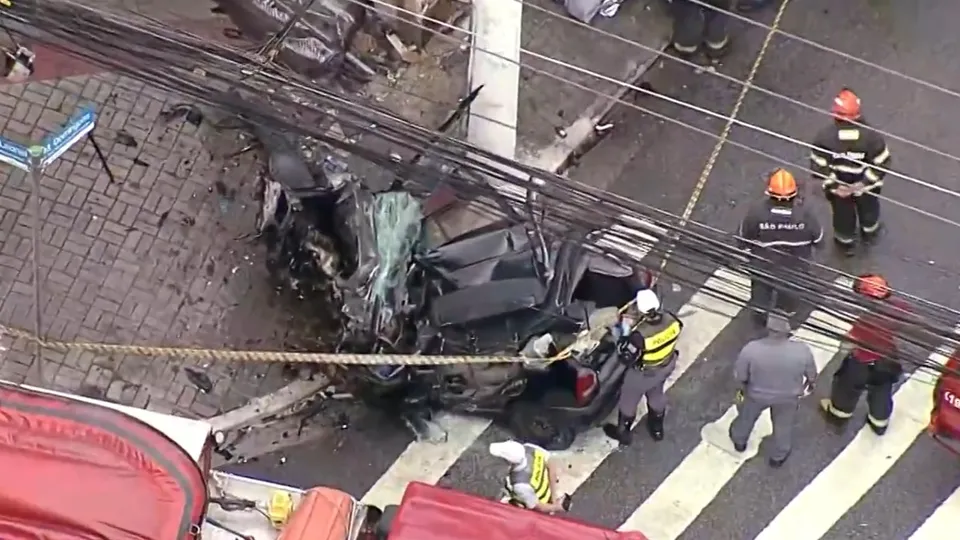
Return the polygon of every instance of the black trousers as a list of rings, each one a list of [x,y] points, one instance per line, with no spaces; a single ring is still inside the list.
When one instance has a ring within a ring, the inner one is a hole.
[[[752,305],[757,307],[757,309],[770,311],[773,310],[779,311],[789,318],[792,326],[796,323],[793,319],[797,312],[799,305],[799,299],[789,291],[780,287],[776,287],[770,284],[754,278],[751,282],[751,296],[750,301]],[[767,317],[767,311],[755,312],[757,321],[765,324]]]
[[[856,242],[859,232],[868,237],[878,232],[880,221],[880,202],[878,198],[870,194],[865,194],[860,196],[853,196],[845,198],[830,196],[830,201],[833,220],[834,238],[838,243],[850,245]]]
[[[843,359],[840,367],[834,375],[831,388],[831,413],[841,419],[849,418],[853,413],[862,394],[867,391],[868,421],[876,427],[886,427],[893,410],[893,388],[901,373],[899,365],[892,361],[883,360],[870,364],[861,363],[849,355]]]
[[[687,0],[672,0],[673,22],[673,43],[678,52],[685,53],[695,52],[704,41],[711,48],[719,49],[726,45],[728,38],[728,24],[729,16],[724,12],[703,7]],[[728,11],[732,9],[733,0],[704,0],[709,4],[719,9]]]

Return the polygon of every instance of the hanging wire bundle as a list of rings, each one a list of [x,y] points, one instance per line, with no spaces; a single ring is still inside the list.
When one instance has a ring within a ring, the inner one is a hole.
[[[537,205],[546,209],[542,225],[549,233],[581,237],[601,226],[639,230],[650,239],[649,256],[657,257],[671,251],[671,264],[664,273],[674,281],[697,287],[704,293],[735,304],[742,304],[742,284],[733,280],[720,286],[704,285],[687,273],[707,276],[719,265],[787,289],[818,309],[850,325],[864,313],[877,313],[875,302],[833,285],[842,272],[811,262],[788,269],[743,248],[732,234],[681,218],[666,211],[512,161],[402,119],[389,112],[312,83],[292,71],[243,51],[147,21],[133,21],[103,13],[93,8],[66,1],[45,1],[32,4],[18,3],[10,13],[27,37],[58,47],[123,74],[218,107],[270,128],[305,135],[391,170],[413,188],[447,183],[465,198],[474,198],[493,212],[516,216],[516,209],[529,207],[534,192]],[[920,351],[960,346],[955,330],[960,312],[920,298],[904,295],[910,302],[910,313],[883,313],[881,317],[904,326],[903,340]],[[346,141],[317,127],[329,125],[332,119],[349,132],[362,134],[363,142]],[[908,365],[939,372],[944,368],[911,351],[899,359]],[[490,181],[515,186],[528,193],[527,199],[492,189]],[[402,149],[428,159],[403,162],[394,158],[390,149]],[[635,245],[638,238],[612,228],[607,237]],[[630,252],[613,245],[602,250],[623,260],[633,260]],[[841,328],[810,328],[833,339],[843,339]],[[731,144],[780,162],[791,163],[731,140]],[[651,114],[672,122],[678,121],[646,109]],[[932,216],[960,227],[944,217]],[[662,99],[677,101],[657,94]]]

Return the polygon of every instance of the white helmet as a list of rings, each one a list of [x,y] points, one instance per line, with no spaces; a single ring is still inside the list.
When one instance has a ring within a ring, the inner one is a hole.
[[[524,447],[521,443],[514,441],[504,441],[506,442],[491,443],[489,446],[489,451],[491,455],[501,458],[514,465],[522,465],[526,458],[526,451]]]
[[[658,312],[661,308],[661,303],[656,293],[651,289],[644,289],[637,292],[634,302],[639,313],[644,314],[652,312]]]

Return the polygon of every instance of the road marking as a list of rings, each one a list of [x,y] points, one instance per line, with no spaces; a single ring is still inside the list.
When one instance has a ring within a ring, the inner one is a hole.
[[[933,402],[930,380],[916,373],[899,388],[894,397],[894,411],[886,434],[878,438],[867,425],[861,429],[851,443],[796,496],[754,540],[770,540],[786,538],[798,530],[803,530],[806,537],[819,538],[826,534],[840,518],[868,492],[872,487],[901,457],[928,425]],[[938,351],[930,354],[929,361],[942,366],[947,362],[949,352]]]
[[[443,442],[413,441],[406,448],[362,498],[362,502],[380,507],[399,503],[408,484],[414,481],[435,485],[492,422],[483,418],[442,413],[436,416],[435,421],[447,432],[447,440]],[[602,234],[596,242],[598,247],[615,250],[617,254],[628,257],[639,263],[652,248],[657,239],[641,231],[636,229],[615,225],[617,236],[634,237],[637,243],[631,243],[607,233]],[[582,441],[595,433],[588,432],[578,436],[578,441]],[[605,438],[601,431],[600,437]]]
[[[665,480],[657,489],[618,529],[622,531],[641,531],[652,540],[674,540],[682,534],[734,476],[745,462],[758,454],[760,441],[772,432],[772,424],[768,410],[762,414],[749,438],[746,451],[740,454],[734,450],[728,436],[728,428],[737,414],[736,406],[731,406],[720,419],[705,426],[702,431],[703,440]],[[841,341],[814,333],[804,327],[795,332],[795,339],[814,342],[813,353],[818,372],[822,371],[840,349]],[[838,334],[845,334],[851,326],[836,318],[815,310],[805,323],[814,323],[821,327],[835,327]]]
[[[684,330],[679,339],[677,349],[680,353],[676,368],[664,385],[667,391],[692,366],[703,352],[717,336],[742,310],[742,306],[698,291],[677,313],[683,313]],[[619,445],[607,437],[600,428],[594,428],[578,436],[571,449],[554,453],[554,460],[561,465],[559,469],[564,471],[559,480],[559,492],[568,494],[575,492]],[[744,303],[749,300],[749,279],[721,268],[707,280],[701,289],[720,291]],[[645,399],[639,407],[637,418],[641,418],[648,411]],[[684,312],[693,309],[690,314]]]
[[[907,540],[941,540],[957,536],[960,526],[960,489],[958,489],[947,498]]]
[[[415,481],[431,484],[438,482],[446,472],[483,432],[490,425],[490,421],[482,418],[440,413],[433,418],[447,433],[447,440],[440,443],[421,441],[411,442],[390,467],[367,492],[362,498],[363,503],[377,506],[382,509],[386,505],[399,503],[408,484]]]

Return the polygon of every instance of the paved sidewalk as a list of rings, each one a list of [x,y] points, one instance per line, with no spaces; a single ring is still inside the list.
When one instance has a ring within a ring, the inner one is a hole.
[[[589,28],[568,17],[553,0],[523,0],[525,4],[523,13],[522,46],[526,54],[521,54],[522,68],[517,123],[517,160],[551,172],[563,172],[571,160],[590,149],[596,137],[595,127],[603,122],[617,102],[630,94],[630,89],[657,60],[658,52],[667,46],[671,22],[661,0],[627,0],[613,18],[597,17]],[[487,211],[458,206],[437,217],[433,236],[439,241],[472,229],[491,220]],[[454,195],[448,190],[437,194],[435,206],[444,206]],[[551,57],[555,63],[536,57]],[[642,43],[646,48],[628,42]],[[597,73],[598,77],[582,71]]]
[[[246,236],[253,228],[255,207],[249,203],[254,183],[251,156],[225,163],[219,156],[241,147],[239,141],[211,141],[203,131],[181,120],[168,123],[159,118],[178,98],[122,77],[100,74],[0,87],[0,134],[24,143],[56,130],[81,104],[95,104],[99,117],[95,134],[107,157],[116,182],[111,182],[88,142],[79,143],[50,166],[41,184],[43,225],[41,254],[44,331],[52,339],[147,344],[276,348],[286,344],[291,310],[280,305],[256,256],[259,250]],[[194,416],[209,416],[283,385],[280,367],[249,364],[200,365],[174,358],[104,357],[83,353],[62,355],[47,351],[40,365],[43,377],[40,381],[32,349],[26,342],[5,340],[0,379],[28,382],[150,409]],[[0,198],[0,323],[33,329],[34,312],[30,258],[30,183],[23,173],[4,165]],[[188,379],[184,367],[191,365],[208,376],[213,387],[206,394]]]
[[[570,155],[578,151],[593,136],[593,128],[609,111],[615,103],[603,95],[619,99],[630,92],[626,87],[577,70],[592,71],[604,77],[629,84],[635,83],[656,60],[658,52],[665,47],[669,39],[670,23],[662,0],[627,0],[613,18],[597,17],[588,29],[562,12],[562,7],[551,0],[525,0],[522,47],[531,54],[522,55],[522,63],[553,75],[535,73],[533,69],[523,69],[520,91],[518,158],[551,171],[562,169]],[[644,49],[623,40],[637,41],[649,48]],[[557,63],[535,58],[535,55],[553,58]],[[530,5],[544,8],[548,14]],[[569,81],[574,84],[566,84],[557,78]]]

